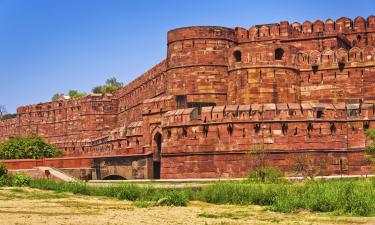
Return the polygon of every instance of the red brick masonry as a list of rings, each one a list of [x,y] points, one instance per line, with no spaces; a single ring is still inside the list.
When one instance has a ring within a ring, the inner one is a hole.
[[[0,142],[13,136],[37,134],[46,137],[52,144],[65,151],[66,157],[80,157],[143,154],[153,160],[154,166],[147,177],[158,177],[159,169],[161,178],[196,178],[241,177],[247,175],[255,164],[254,155],[248,153],[254,146],[265,145],[269,151],[268,164],[282,168],[288,174],[292,173],[292,166],[299,155],[306,154],[316,165],[324,163],[320,173],[324,175],[333,174],[369,174],[370,168],[363,156],[366,145],[364,131],[375,126],[375,16],[366,18],[358,17],[353,21],[344,17],[335,21],[331,20],[288,24],[285,20],[277,24],[254,25],[249,29],[206,26],[180,28],[169,31],[167,58],[114,94],[93,95],[74,101],[65,100],[18,107],[17,118],[0,122]],[[28,167],[24,160],[13,167]],[[63,168],[67,159],[57,159]]]

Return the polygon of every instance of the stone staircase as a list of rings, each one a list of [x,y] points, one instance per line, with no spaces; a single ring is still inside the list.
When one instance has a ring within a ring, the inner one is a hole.
[[[73,177],[62,172],[55,168],[49,167],[36,167],[34,168],[40,171],[44,174],[49,174],[45,171],[49,171],[49,173],[50,178],[57,180],[69,182],[74,181],[76,181],[76,178]],[[46,178],[46,175],[45,176]]]

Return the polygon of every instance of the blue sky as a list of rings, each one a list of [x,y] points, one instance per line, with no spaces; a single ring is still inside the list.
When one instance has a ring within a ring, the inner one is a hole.
[[[49,101],[54,93],[61,92],[66,93],[70,88],[88,92],[92,87],[103,83],[108,78],[114,76],[125,83],[130,81],[166,57],[166,34],[168,30],[178,27],[196,25],[216,25],[232,27],[240,26],[247,28],[254,24],[271,23],[286,20],[291,22],[331,18],[335,19],[344,16],[354,19],[358,15],[365,17],[375,13],[375,0],[346,1],[342,0],[298,0],[265,0],[261,1],[221,0],[132,0],[0,0],[0,104],[5,105],[10,113],[15,113],[17,106]]]

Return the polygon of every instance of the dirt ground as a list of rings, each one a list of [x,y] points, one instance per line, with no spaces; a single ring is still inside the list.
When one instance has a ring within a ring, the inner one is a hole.
[[[160,225],[175,224],[218,224],[222,225],[255,224],[375,224],[375,218],[367,217],[340,217],[330,214],[312,213],[303,211],[298,213],[286,214],[271,212],[264,207],[253,206],[216,205],[199,202],[191,202],[188,207],[155,207],[147,206],[143,203],[136,203],[100,197],[94,197],[44,191],[26,188],[0,188],[0,225],[28,225],[33,224],[86,225],[103,224],[108,225],[121,224],[138,225],[145,224],[149,225],[154,224]]]

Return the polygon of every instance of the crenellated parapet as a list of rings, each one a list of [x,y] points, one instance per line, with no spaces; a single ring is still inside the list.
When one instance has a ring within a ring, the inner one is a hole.
[[[342,34],[347,37],[351,44],[365,45],[374,43],[374,37],[371,33],[375,32],[375,16],[369,16],[366,20],[362,17],[357,17],[353,20],[345,17],[340,18],[335,21],[331,19],[327,19],[326,21],[317,20],[313,22],[307,21],[302,23],[294,22],[290,24],[286,21],[283,21],[278,24],[253,25],[250,29],[238,28],[235,29],[236,38],[239,43],[246,42],[280,40],[284,40],[292,38],[297,38],[301,39],[308,38],[323,38],[334,35]]]

